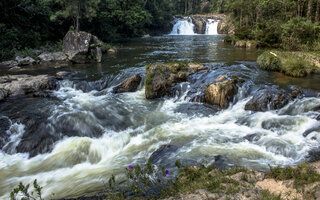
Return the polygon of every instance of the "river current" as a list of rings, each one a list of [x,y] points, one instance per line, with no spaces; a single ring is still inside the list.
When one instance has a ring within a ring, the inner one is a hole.
[[[211,164],[215,162],[218,155],[223,158],[221,165],[225,167],[240,166],[263,170],[268,170],[269,166],[284,166],[298,164],[305,161],[309,151],[320,146],[320,133],[314,130],[305,138],[303,132],[318,125],[320,113],[314,109],[320,106],[320,98],[315,97],[320,90],[320,74],[315,74],[302,79],[290,78],[277,73],[272,73],[260,70],[255,61],[260,51],[235,48],[222,43],[222,35],[204,35],[182,36],[173,35],[129,40],[120,44],[119,53],[112,55],[105,55],[101,64],[78,65],[61,68],[53,68],[49,66],[39,66],[31,67],[20,73],[33,74],[41,74],[68,71],[73,73],[65,80],[61,80],[59,89],[49,98],[26,98],[10,99],[0,103],[0,117],[8,117],[12,123],[9,130],[10,140],[0,151],[0,199],[8,199],[11,191],[20,182],[27,184],[36,179],[43,188],[43,197],[47,199],[57,199],[81,196],[103,190],[104,184],[113,173],[120,181],[126,166],[145,163],[152,153],[164,145],[172,145],[174,148],[159,157],[156,164],[165,166],[171,172],[175,172],[174,162],[178,159],[185,164]],[[240,77],[246,80],[227,110],[218,111],[201,103],[190,102],[186,95],[190,88],[190,82],[179,84],[180,92],[176,96],[155,100],[145,100],[143,84],[135,93],[113,94],[111,90],[133,74],[144,74],[146,64],[169,61],[191,61],[200,62],[209,68],[209,73],[196,79],[205,79],[209,82],[221,74]],[[260,88],[277,88],[287,91],[291,85],[301,87],[304,93],[304,97],[292,101],[282,109],[264,112],[245,111],[244,106]],[[24,152],[25,149],[30,149],[30,152]]]

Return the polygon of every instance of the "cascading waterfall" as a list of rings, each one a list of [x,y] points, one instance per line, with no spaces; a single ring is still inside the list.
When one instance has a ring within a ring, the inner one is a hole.
[[[218,27],[219,21],[217,20],[212,19],[208,19],[206,27],[206,31],[205,34],[208,35],[218,35]]]
[[[171,35],[194,35],[194,24],[192,23],[192,19],[189,17],[184,17],[186,18],[178,19],[177,19],[172,31],[170,34]]]

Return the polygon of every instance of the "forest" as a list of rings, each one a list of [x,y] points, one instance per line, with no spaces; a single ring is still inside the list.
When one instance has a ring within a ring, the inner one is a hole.
[[[174,15],[185,15],[215,13],[221,13],[230,14],[236,27],[235,34],[231,39],[257,40],[260,47],[270,47],[283,48],[289,50],[318,50],[320,46],[318,41],[320,32],[319,19],[320,0],[314,0],[190,0],[73,0],[69,1],[57,0],[11,0],[0,2],[0,29],[1,35],[0,46],[1,50],[0,55],[1,60],[12,57],[16,53],[27,49],[42,48],[52,49],[60,47],[59,42],[69,29],[78,29],[90,32],[96,35],[105,42],[113,42],[123,38],[139,37],[145,34],[161,34],[170,32]]]

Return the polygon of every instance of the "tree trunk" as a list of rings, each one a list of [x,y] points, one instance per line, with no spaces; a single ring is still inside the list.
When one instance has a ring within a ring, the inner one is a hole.
[[[312,21],[312,13],[313,9],[312,11],[313,4],[313,0],[309,0],[308,4],[307,17],[308,21]]]
[[[80,21],[79,23],[80,14],[81,10],[80,12],[81,7],[80,0],[78,2],[78,9],[76,19],[76,31],[79,32],[80,28]]]
[[[320,6],[320,0],[317,0],[316,9],[315,18],[315,22],[319,22],[319,18]]]

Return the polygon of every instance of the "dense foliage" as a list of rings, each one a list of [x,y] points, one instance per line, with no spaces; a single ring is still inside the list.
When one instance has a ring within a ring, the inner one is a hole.
[[[71,0],[67,1],[61,0],[11,0],[0,2],[0,50],[0,60],[12,56],[18,51],[27,48],[38,48],[43,45],[50,46],[63,38],[64,34],[70,29],[78,29],[91,32],[106,42],[128,37],[135,37],[147,34],[155,34],[169,32],[173,15],[183,15],[213,13],[223,13],[230,14],[236,27],[235,34],[235,39],[244,40],[256,40],[260,47],[279,47],[289,50],[320,50],[319,40],[320,30],[319,22],[320,0],[129,0]]]

